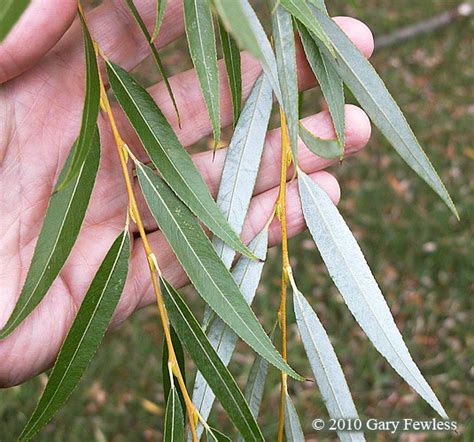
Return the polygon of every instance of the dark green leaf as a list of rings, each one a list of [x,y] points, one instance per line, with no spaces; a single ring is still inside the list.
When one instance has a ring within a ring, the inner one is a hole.
[[[133,1],[134,0],[126,0],[127,4],[142,32],[149,45],[152,55],[161,77],[164,82],[166,88],[169,96],[171,100],[176,113],[178,120],[179,125],[180,123],[180,117],[179,112],[172,88],[170,84],[168,79],[168,75],[159,55],[157,48],[153,42],[154,38],[150,37],[150,35]],[[158,0],[158,10],[160,7],[159,5],[163,5],[163,9],[162,13],[164,12],[164,8],[166,4],[166,0]],[[157,12],[160,13],[160,10]]]
[[[263,441],[263,437],[243,395],[233,378],[212,347],[199,324],[178,293],[167,282],[162,279],[161,284],[166,306],[172,323],[177,333],[197,367],[206,379],[234,424],[247,440],[259,440]]]
[[[165,416],[163,442],[184,442],[185,438],[184,429],[184,418],[177,389],[173,386],[168,396]],[[163,376],[166,377],[168,373],[164,371]]]
[[[180,341],[173,327],[171,325],[170,330],[171,340],[172,340],[174,351],[177,359],[181,374],[186,384],[186,378],[185,361],[184,352]],[[165,337],[163,337],[162,356],[162,362],[163,384],[164,396],[166,400],[169,395],[171,388],[171,382],[170,377],[166,375],[168,372],[168,357],[169,355],[168,348]],[[186,413],[186,408],[184,398],[180,389],[178,389],[178,394],[180,399],[183,412],[183,417]],[[177,378],[174,377],[174,382],[177,386]]]
[[[154,174],[150,168],[139,164],[136,169],[140,185],[148,205],[161,231],[167,239],[177,258],[200,295],[221,318],[246,342],[260,354],[281,370],[296,378],[301,379],[283,360],[278,352],[274,347],[243,296],[231,274],[219,258],[214,248],[200,225],[183,203],[179,200],[161,178]]]
[[[372,120],[399,154],[416,173],[430,185],[458,218],[458,213],[445,187],[413,133],[400,109],[388,91],[385,85],[374,69],[341,29],[329,18],[314,7],[313,13],[331,40],[336,54],[336,59],[331,62],[339,74]]]
[[[272,8],[272,27],[273,41],[275,50],[279,82],[282,96],[282,106],[286,119],[294,164],[297,165],[298,159],[298,122],[299,118],[298,97],[298,89],[296,59],[296,53],[292,20],[291,16],[282,6],[278,5],[280,0],[270,0],[270,4]]]
[[[146,151],[163,178],[178,196],[209,229],[236,250],[248,256],[253,257],[237,235],[228,224],[211,195],[202,177],[196,168],[191,158],[180,143],[173,130],[160,110],[145,89],[136,82],[132,78],[126,71],[111,62],[107,62],[107,70],[110,82],[115,95],[141,140]]]
[[[229,87],[231,94],[233,113],[233,126],[235,127],[239,118],[241,109],[242,95],[241,63],[239,48],[233,38],[226,30],[220,19],[219,22],[219,31],[223,55],[226,68]]]
[[[420,372],[412,358],[395,323],[388,306],[370,270],[359,246],[342,217],[328,195],[307,176],[300,170],[298,176],[298,182],[304,218],[332,278],[349,308],[359,324],[376,348],[394,368],[441,416],[447,418],[445,411],[433,391]]]
[[[307,29],[300,23],[298,23],[298,29],[306,56],[306,57],[319,84],[324,97],[328,105],[329,111],[334,125],[335,131],[341,147],[340,149],[342,154],[345,141],[344,132],[345,123],[344,116],[344,108],[345,102],[344,95],[343,82],[330,60],[328,60],[328,55],[321,52]]]
[[[156,0],[156,17],[154,29],[153,34],[151,38],[151,42],[155,41],[158,35],[163,19],[167,3],[167,0]]]
[[[0,9],[0,42],[3,41],[15,24],[19,19],[28,6],[31,0],[3,0],[2,2],[3,4]]]
[[[117,237],[100,266],[88,290],[63,344],[41,399],[19,438],[21,440],[28,440],[44,426],[54,415],[74,390],[101,342],[120,298],[127,276],[130,251],[130,241],[128,231],[126,230]]]
[[[185,25],[189,51],[191,56],[209,114],[214,136],[214,147],[218,145],[220,138],[220,91],[215,36],[213,20],[208,0],[184,0]]]
[[[31,312],[42,300],[64,264],[77,238],[88,204],[94,184],[99,162],[100,152],[99,137],[96,130],[93,145],[89,154],[78,174],[64,189],[54,193],[51,197],[37,242],[26,280],[15,308],[8,321],[0,333],[0,340],[10,334]],[[74,145],[59,178],[60,182],[68,167],[77,145]]]
[[[209,442],[229,442],[232,440],[214,428],[210,427],[206,430],[206,434],[207,440]]]
[[[333,159],[341,157],[343,150],[341,146],[337,140],[329,140],[320,138],[314,135],[314,134],[304,127],[304,125],[300,123],[299,127],[300,127],[299,135],[304,144],[308,147],[307,148],[315,154],[323,158],[329,159]]]
[[[56,185],[56,190],[61,190],[71,182],[76,177],[84,163],[90,151],[93,144],[96,130],[100,99],[100,84],[97,60],[94,45],[85,21],[81,13],[79,15],[82,28],[84,44],[86,71],[86,89],[83,108],[81,127],[72,158],[69,164],[68,169]]]

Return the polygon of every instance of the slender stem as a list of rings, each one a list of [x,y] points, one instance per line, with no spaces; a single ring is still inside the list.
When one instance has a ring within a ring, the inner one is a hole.
[[[140,235],[147,258],[153,288],[155,295],[168,349],[168,362],[177,380],[185,401],[188,416],[193,440],[194,441],[198,440],[196,432],[197,411],[187,391],[185,382],[178,364],[171,337],[168,317],[162,293],[160,288],[159,279],[161,273],[154,253],[149,242],[137,204],[129,171],[127,164],[129,156],[129,149],[120,134],[118,130],[101,76],[100,79],[100,101],[102,109],[107,115],[113,135],[119,159],[126,188],[129,204],[128,208],[130,216],[136,225]],[[105,56],[100,51],[96,42],[93,42],[97,50],[105,60]],[[83,13],[79,6],[79,14]]]
[[[287,172],[290,161],[290,148],[288,132],[285,115],[280,107],[281,133],[281,159],[280,182],[279,193],[276,205],[276,214],[280,221],[281,227],[282,270],[281,279],[281,286],[280,303],[278,313],[278,320],[281,331],[281,351],[283,359],[287,362],[287,336],[286,311],[288,270],[290,266],[288,251],[287,224],[286,215],[286,194]],[[285,397],[287,390],[287,374],[281,371],[281,379],[280,402],[278,432],[278,442],[283,442]]]

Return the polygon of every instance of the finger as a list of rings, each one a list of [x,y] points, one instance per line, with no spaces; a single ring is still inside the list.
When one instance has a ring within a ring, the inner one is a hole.
[[[274,129],[268,133],[266,138],[259,172],[254,191],[254,196],[262,193],[279,185],[280,163],[281,159],[280,136],[280,129]],[[353,155],[367,144],[371,134],[371,128],[370,121],[364,112],[359,108],[353,105],[345,105],[345,156]],[[193,155],[193,161],[210,189],[214,198],[217,194],[227,149],[221,149],[216,152],[214,160],[212,158],[212,152],[208,151]],[[324,139],[333,139],[335,135],[334,129],[330,116],[326,110],[302,120],[303,124],[316,135]],[[306,148],[300,139],[299,146],[299,165],[308,174],[321,170],[338,161],[324,159],[317,156]],[[137,179],[135,181],[136,191],[140,211],[143,216],[143,221],[147,231],[152,231],[157,229],[156,223],[148,208],[138,187]],[[294,175],[292,166],[288,172],[288,180]]]
[[[14,27],[0,46],[0,84],[12,79],[31,67],[50,49],[56,44],[72,23],[77,6],[77,0],[33,0]]]
[[[121,322],[129,316],[137,309],[153,303],[155,298],[150,282],[148,266],[144,265],[146,258],[141,240],[137,240],[131,257],[129,274],[124,295],[120,303],[113,322],[115,325]],[[273,210],[278,193],[278,187],[273,188],[253,198],[250,205],[242,236],[245,243],[251,240],[266,224]],[[179,288],[187,284],[188,279],[184,271],[177,261],[174,253],[161,232],[157,231],[148,236],[151,243],[152,249],[156,251],[159,266],[164,276],[174,287]],[[304,230],[305,225],[298,196],[297,180],[287,184],[287,226],[289,238]],[[324,189],[335,203],[339,202],[340,190],[336,179],[327,172],[321,171],[309,175],[313,180]],[[269,235],[269,242],[270,246],[278,244],[280,236],[280,227],[277,221],[273,221],[270,226]]]
[[[162,82],[153,86],[148,90],[170,123],[184,146],[190,146],[210,134],[212,129],[197,77],[194,70],[190,70],[171,77],[170,81],[179,109],[186,110],[181,112],[181,127],[180,129],[174,107],[165,86]],[[346,17],[340,17],[335,20],[349,37],[365,56],[370,56],[373,50],[373,36],[368,27],[360,21]],[[219,63],[221,110],[221,123],[223,127],[230,125],[232,121],[232,100],[226,76],[225,66],[222,59]],[[242,62],[242,77],[243,99],[247,97],[256,79],[261,74],[261,67],[259,62],[244,51],[241,56]],[[297,53],[298,72],[300,89],[304,90],[314,86],[315,80],[311,70],[305,58],[303,50],[299,47]],[[122,133],[130,146],[139,146],[140,144],[134,132],[121,112],[117,108]],[[139,156],[141,149],[136,149]]]

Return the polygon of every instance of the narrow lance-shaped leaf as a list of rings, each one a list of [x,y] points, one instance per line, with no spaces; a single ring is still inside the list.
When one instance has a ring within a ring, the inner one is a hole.
[[[305,220],[331,276],[349,308],[359,324],[376,348],[402,377],[443,417],[447,417],[446,413],[431,388],[423,377],[413,360],[394,321],[388,306],[375,280],[355,239],[339,212],[326,193],[300,170],[298,176],[299,191]]]
[[[279,0],[282,6],[289,11],[292,15],[306,26],[321,42],[326,48],[329,53],[333,56],[335,55],[331,40],[328,37],[325,30],[315,18],[309,6],[307,5],[305,0]]]
[[[248,256],[252,257],[237,235],[230,227],[214,201],[202,177],[196,168],[190,156],[183,147],[165,117],[145,89],[136,82],[125,70],[111,62],[107,62],[107,73],[114,93],[142,142],[144,147],[153,163],[163,178],[176,194],[209,229],[236,250]]]
[[[282,107],[285,113],[294,164],[297,165],[298,159],[298,123],[299,117],[298,94],[297,69],[296,64],[296,53],[292,20],[291,15],[279,4],[280,0],[270,0],[269,2],[272,9],[272,26],[273,42],[275,49],[277,66],[280,88],[282,96]]]
[[[271,84],[278,101],[282,104],[282,96],[279,85],[278,75],[275,57],[271,45],[263,28],[255,12],[247,0],[212,0],[223,23],[242,48],[247,50],[260,61],[261,65]]]
[[[207,442],[231,442],[231,439],[220,432],[214,428],[210,427],[209,428],[208,430],[206,427],[206,432]]]
[[[374,123],[381,131],[394,148],[407,163],[442,199],[454,214],[458,217],[457,211],[445,187],[416,138],[399,107],[388,91],[385,85],[372,66],[337,25],[328,17],[316,8],[312,8],[313,13],[331,40],[336,54],[336,59],[330,61],[337,71]],[[324,53],[324,48],[321,44],[321,48]]]
[[[130,241],[127,229],[119,235],[109,250],[98,270],[88,290],[70,329],[60,350],[57,360],[49,378],[48,383],[36,408],[19,438],[21,440],[28,440],[44,426],[54,415],[74,390],[100,344],[120,298],[127,276],[130,251]]]
[[[337,140],[323,139],[318,137],[311,132],[300,122],[299,128],[300,127],[299,135],[301,139],[308,149],[315,154],[323,158],[328,159],[333,159],[338,158],[342,155],[343,151],[340,144]]]
[[[300,380],[301,379],[284,361],[267,336],[239,289],[235,281],[216,253],[211,243],[200,225],[189,210],[173,193],[160,177],[154,174],[152,170],[144,165],[138,164],[137,173],[142,191],[149,208],[161,231],[167,239],[177,258],[200,295],[227,324],[246,342],[258,353],[266,358],[279,369]]]
[[[328,13],[324,0],[308,0],[311,4],[318,8],[323,12],[327,14],[329,14]]]
[[[30,0],[3,0],[3,4],[0,10],[0,42],[2,42],[19,19],[30,3]]]
[[[297,411],[289,394],[286,391],[285,395],[284,418],[286,440],[289,442],[304,442],[304,434],[301,425],[299,417]]]
[[[232,36],[227,32],[221,20],[218,21],[220,39],[222,47],[223,56],[226,68],[227,75],[232,102],[233,114],[233,126],[235,127],[239,118],[241,110],[242,94],[241,62],[240,55],[240,50]]]
[[[65,173],[59,180],[56,186],[56,190],[61,190],[66,186],[77,176],[89,153],[93,144],[96,130],[100,99],[100,84],[98,67],[95,49],[92,39],[82,13],[79,14],[83,34],[86,70],[86,88],[82,116],[81,128],[71,160]]]
[[[184,352],[180,341],[173,327],[171,325],[170,329],[170,333],[174,351],[177,359],[179,368],[185,383],[186,383],[186,378],[185,361]],[[168,372],[168,358],[169,354],[165,336],[163,337],[162,356],[162,373],[164,374]],[[171,380],[169,376],[163,375],[163,384],[164,398],[167,399],[171,390],[172,385]],[[186,408],[184,398],[181,389],[178,389],[178,395],[180,399],[183,412],[183,417],[186,413]],[[173,377],[176,383],[178,378]]]
[[[25,282],[14,310],[5,326],[0,332],[0,340],[8,335],[28,316],[44,297],[63,266],[77,238],[88,204],[94,184],[99,162],[100,153],[99,138],[96,132],[92,148],[76,178],[63,189],[53,194],[50,198],[48,206]],[[61,176],[68,168],[76,145],[74,145],[63,169]]]
[[[243,395],[233,378],[212,347],[199,324],[180,296],[166,281],[162,280],[161,284],[166,306],[172,323],[180,338],[197,367],[206,379],[234,424],[247,440],[259,440],[263,441],[263,437]]]
[[[261,259],[260,261],[252,260],[245,257],[240,258],[232,272],[232,275],[246,301],[250,304],[254,298],[257,287],[260,280],[268,245],[268,229],[265,229],[259,233],[249,245],[250,250]],[[209,341],[217,353],[224,365],[228,365],[235,349],[238,337],[220,318],[215,318],[211,325],[207,334]],[[211,411],[215,396],[202,374],[197,371],[192,398],[193,402],[203,418],[207,420]],[[202,432],[202,427],[198,426],[197,431],[199,436]]]
[[[185,27],[189,50],[200,85],[209,115],[213,130],[214,142],[214,148],[218,145],[220,138],[220,91],[215,34],[212,15],[208,0],[184,0]]]
[[[307,29],[302,24],[298,22],[298,29],[306,57],[319,84],[324,97],[328,105],[329,110],[340,145],[340,150],[342,155],[345,141],[344,131],[345,125],[344,105],[345,105],[343,82],[341,78],[326,54],[321,52]]]
[[[177,442],[184,441],[185,436],[184,433],[184,418],[177,389],[173,385],[168,396],[165,415],[164,428],[163,442]],[[162,374],[166,377],[169,372],[165,372]]]
[[[296,321],[302,341],[316,381],[331,419],[355,419],[359,417],[343,372],[329,338],[324,328],[316,314],[307,301],[297,288],[294,280],[290,278],[293,291],[293,302]],[[338,435],[342,442],[351,441],[365,441],[363,433],[340,431]]]
[[[160,30],[164,15],[167,3],[167,0],[156,0],[156,16],[154,29],[153,34],[151,38],[151,42],[154,42],[158,36]]]
[[[154,43],[153,44],[154,39],[150,37],[150,35],[143,20],[140,15],[133,1],[134,0],[125,0],[133,16],[149,45],[153,59],[158,69],[160,75],[164,83],[176,113],[178,121],[178,124],[180,124],[180,116],[175,97],[168,78],[168,75],[159,55],[158,51]],[[158,0],[158,4],[163,4],[163,12],[167,0]]]

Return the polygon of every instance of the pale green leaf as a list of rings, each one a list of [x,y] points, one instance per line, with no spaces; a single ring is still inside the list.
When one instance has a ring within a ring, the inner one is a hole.
[[[220,91],[215,34],[212,15],[208,0],[184,0],[185,27],[189,50],[196,74],[199,81],[210,119],[213,130],[214,142],[214,146],[218,145],[220,138]]]
[[[292,279],[291,281],[293,292],[293,303],[297,326],[316,381],[331,419],[357,419],[358,415],[348,386],[345,377],[327,333],[309,303],[299,291]],[[342,442],[349,441],[365,441],[363,433],[342,431],[337,433]]]
[[[320,138],[315,135],[311,132],[300,122],[299,128],[300,127],[299,135],[301,139],[308,149],[312,152],[320,157],[327,159],[331,159],[340,158],[343,153],[341,146],[337,140],[325,139]]]
[[[138,84],[126,71],[111,62],[107,62],[107,72],[112,89],[120,104],[141,140],[146,151],[163,178],[176,194],[209,229],[236,250],[248,256],[252,257],[237,235],[228,224],[211,195],[202,177],[196,168],[190,156],[180,143],[172,128],[152,98],[143,87]]]
[[[241,257],[232,271],[232,275],[246,301],[250,304],[254,298],[257,287],[260,280],[268,245],[268,230],[266,229],[259,233],[249,245],[251,251],[260,258],[260,261],[252,260],[245,257]],[[207,334],[209,341],[226,367],[229,363],[235,349],[238,337],[221,319],[215,318],[211,325]],[[192,398],[193,402],[203,418],[207,420],[211,411],[215,396],[205,379],[200,372],[197,371]],[[202,432],[202,427],[199,425],[197,429],[199,436]]]
[[[29,440],[50,420],[68,398],[77,385],[101,342],[120,298],[127,276],[130,251],[130,241],[128,231],[124,231],[117,238],[109,250],[92,281],[83,301],[62,346],[48,382],[35,410],[19,437],[20,440]]]
[[[312,13],[312,9],[307,5],[305,0],[279,0],[280,4],[286,9],[298,20],[306,26],[321,42],[333,57],[335,54],[331,42],[327,35],[325,30]]]
[[[195,318],[178,293],[167,282],[162,279],[161,284],[166,306],[172,323],[177,333],[197,367],[204,376],[234,424],[247,440],[259,440],[263,441],[263,437],[243,395],[232,376],[221,361]]]
[[[341,147],[340,149],[342,154],[345,141],[344,131],[345,125],[344,105],[345,105],[343,82],[326,53],[321,53],[319,48],[306,28],[300,23],[298,23],[298,29],[301,39],[306,57],[319,84],[324,97],[328,105],[329,111],[334,125],[335,131]]]
[[[241,67],[240,50],[232,36],[227,32],[221,20],[219,20],[219,31],[224,61],[226,66],[227,77],[231,94],[233,113],[233,126],[235,127],[240,116],[242,99],[242,88]]]
[[[287,442],[304,442],[304,436],[297,411],[295,407],[289,394],[285,391],[284,421],[285,425],[285,434]]]
[[[447,418],[445,411],[413,360],[394,321],[388,306],[370,270],[359,246],[339,212],[327,194],[307,176],[300,170],[298,176],[299,191],[305,220],[331,276],[349,308],[359,324],[376,348],[402,377],[443,417]]]
[[[174,194],[161,178],[154,174],[152,170],[145,166],[138,164],[137,171],[140,185],[148,205],[161,231],[167,239],[177,258],[200,295],[221,318],[246,342],[258,353],[266,358],[279,369],[298,379],[302,379],[283,360],[267,336],[239,289],[237,284],[228,270],[219,258],[212,245],[202,228],[189,210]]]
[[[30,3],[30,0],[2,0],[3,5],[0,8],[0,42],[2,42],[19,19]]]
[[[167,0],[156,0],[156,16],[153,34],[150,41],[154,42],[158,36],[160,30],[164,15],[167,3]]]
[[[247,50],[255,57],[259,60],[266,75],[271,84],[278,101],[282,104],[282,97],[279,85],[278,75],[275,57],[271,45],[263,28],[255,12],[247,0],[212,0],[223,23],[242,48]]]
[[[168,396],[165,415],[164,427],[163,442],[181,442],[185,440],[184,429],[184,418],[177,389],[173,386]],[[166,376],[168,373],[164,371],[163,376]]]
[[[55,193],[51,196],[26,279],[15,308],[4,328],[0,332],[0,340],[8,335],[28,316],[44,297],[63,266],[77,238],[89,201],[94,184],[99,162],[100,152],[99,137],[96,131],[92,147],[86,160],[75,178],[63,189]],[[59,179],[60,182],[68,167],[77,145],[73,146]]]
[[[457,211],[445,187],[416,138],[399,107],[388,91],[385,85],[372,66],[337,25],[317,8],[313,8],[313,13],[331,40],[336,54],[336,59],[331,62],[348,87],[372,120],[399,154],[416,173],[429,184],[432,189],[438,194],[454,214],[458,217]],[[324,51],[324,46],[320,48]]]
[[[98,67],[96,54],[93,42],[85,21],[80,12],[79,16],[83,34],[85,58],[86,70],[86,89],[83,108],[81,126],[75,149],[71,159],[67,170],[58,182],[56,186],[56,190],[61,190],[71,182],[76,177],[85,161],[91,149],[94,142],[95,135],[99,110],[100,96],[100,84]]]
[[[270,0],[270,5],[272,9],[272,30],[280,88],[282,96],[282,106],[286,119],[294,164],[297,165],[298,159],[298,123],[299,117],[297,72],[296,59],[296,52],[292,19],[291,15],[288,11],[278,4],[280,0]]]
[[[150,37],[150,35],[143,20],[140,15],[135,5],[133,0],[125,0],[133,16],[149,45],[153,59],[156,65],[160,75],[163,80],[169,96],[171,100],[176,113],[178,120],[179,125],[180,123],[180,116],[179,112],[173,91],[169,82],[168,75],[159,55],[157,48],[153,42],[154,38]],[[157,0],[159,5],[162,4],[163,6],[163,13],[166,2],[165,0]]]

